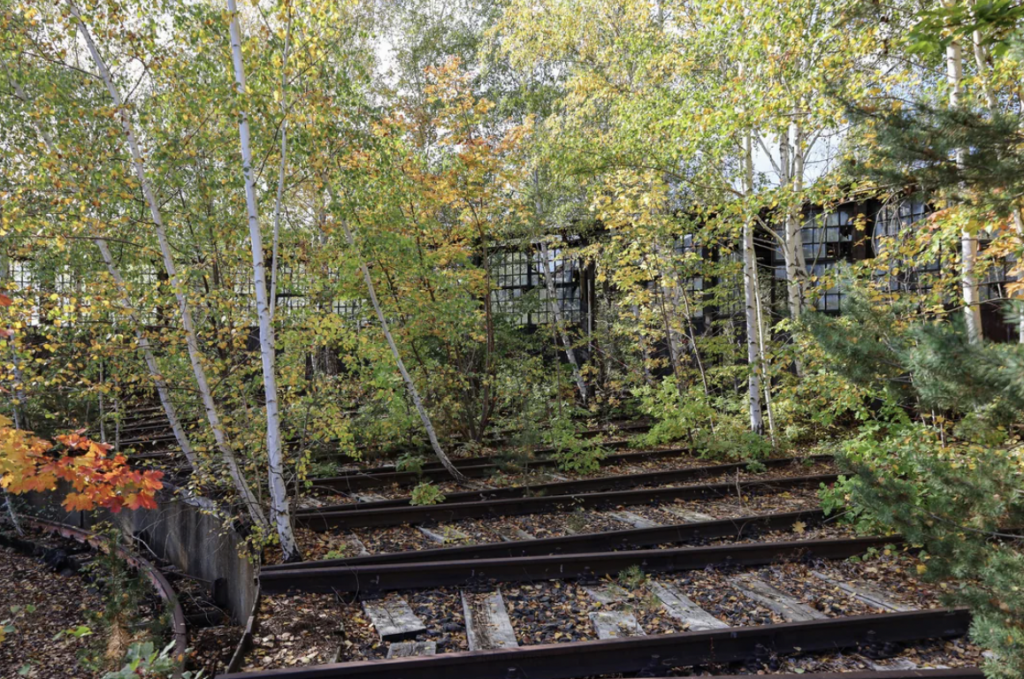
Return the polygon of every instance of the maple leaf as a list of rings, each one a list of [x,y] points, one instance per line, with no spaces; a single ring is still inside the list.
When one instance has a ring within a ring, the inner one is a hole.
[[[12,300],[8,297],[6,295],[0,294],[0,307],[7,307],[12,305]]]
[[[806,529],[806,524],[800,521],[796,521],[792,527],[793,532],[799,534],[803,534]]]
[[[82,493],[70,493],[65,499],[63,505],[69,511],[87,511],[93,509],[95,505],[91,499],[86,495]]]

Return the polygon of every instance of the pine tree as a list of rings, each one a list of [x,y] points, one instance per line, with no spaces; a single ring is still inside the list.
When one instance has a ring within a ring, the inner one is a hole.
[[[971,633],[976,642],[994,651],[984,670],[992,679],[1024,678],[1024,544],[1024,453],[1021,423],[1024,419],[1024,347],[1018,344],[977,344],[969,342],[962,318],[903,321],[887,307],[872,307],[864,290],[851,289],[846,318],[810,317],[806,326],[843,377],[868,388],[877,398],[858,414],[864,423],[857,435],[843,445],[841,462],[853,475],[825,498],[835,503],[841,494],[862,523],[899,533],[924,551],[919,571],[928,580],[951,583],[951,603],[970,606],[974,617]]]

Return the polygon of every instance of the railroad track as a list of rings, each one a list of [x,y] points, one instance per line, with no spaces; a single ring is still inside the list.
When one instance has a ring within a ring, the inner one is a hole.
[[[425,481],[451,480],[451,474],[438,463],[427,463],[415,471],[399,471],[392,465],[378,467],[360,471],[353,471],[335,476],[310,479],[311,486],[316,489],[340,492],[349,492],[396,485],[401,486],[413,485]],[[499,456],[482,456],[480,457],[457,458],[452,461],[455,467],[467,478],[481,478],[490,476],[510,464]],[[676,457],[690,450],[683,446],[662,449],[610,454],[599,461],[604,466]],[[538,457],[523,464],[530,469],[540,469],[558,467],[559,461],[553,457]],[[632,442],[626,439],[601,444],[606,448],[614,449],[627,447]],[[549,448],[539,448],[532,451],[535,456],[552,455],[555,451]]]
[[[346,637],[325,638],[326,647],[304,659],[320,664],[259,672],[259,676],[299,679],[338,677],[440,678],[451,677],[580,679],[617,673],[662,676],[677,668],[713,665],[726,675],[730,663],[783,662],[776,659],[853,658],[863,667],[886,671],[882,679],[922,677],[978,679],[981,675],[974,667],[935,672],[921,671],[899,653],[905,643],[916,649],[938,648],[934,640],[962,638],[970,621],[966,611],[943,609],[902,575],[878,576],[873,562],[854,563],[849,557],[901,551],[899,537],[855,538],[831,527],[819,507],[734,515],[756,496],[808,495],[820,485],[836,479],[834,474],[813,474],[660,487],[656,484],[704,480],[739,473],[744,465],[726,464],[541,484],[525,488],[488,488],[452,495],[439,506],[411,507],[407,498],[385,498],[297,512],[298,522],[321,531],[359,533],[370,544],[375,534],[398,530],[440,537],[514,516],[554,512],[553,521],[579,515],[582,508],[608,510],[601,517],[614,517],[620,529],[536,538],[519,530],[520,538],[469,544],[441,539],[446,546],[263,567],[260,575],[266,633],[253,632],[253,647],[270,654],[260,639],[278,639],[273,617],[295,605],[344,622]],[[793,474],[796,462],[771,460],[767,472]]]
[[[174,672],[174,678],[182,676],[188,645],[188,629],[185,615],[174,589],[168,580],[159,569],[145,558],[133,554],[117,546],[118,554],[147,578],[169,613],[170,623],[170,631],[174,644],[174,656],[176,660]],[[104,550],[108,548],[108,543],[92,532],[65,524],[32,517],[20,516],[19,520],[22,525],[43,533],[51,533],[87,545],[93,549]]]
[[[762,479],[652,488],[633,489],[590,493],[520,497],[415,506],[407,504],[365,508],[359,505],[343,507],[323,507],[295,514],[296,525],[318,530],[395,526],[411,524],[440,523],[472,519],[527,515],[548,512],[556,512],[685,501],[799,489],[817,489],[820,485],[834,483],[838,475],[831,473],[773,479]]]
[[[744,462],[738,462],[706,466],[688,467],[632,474],[619,474],[586,479],[523,484],[509,487],[489,488],[459,492],[447,493],[440,505],[450,505],[459,503],[544,495],[563,495],[575,493],[618,490],[653,485],[694,481],[746,471],[750,465]],[[361,501],[300,509],[295,512],[299,516],[327,512],[375,509],[406,506],[411,502],[409,496],[392,499]],[[607,466],[634,463],[675,457],[688,451],[684,447],[664,450],[647,451],[610,456],[602,462]],[[761,463],[765,470],[773,470],[802,463],[823,463],[830,460],[830,456],[821,455],[798,459],[790,457],[770,459]]]

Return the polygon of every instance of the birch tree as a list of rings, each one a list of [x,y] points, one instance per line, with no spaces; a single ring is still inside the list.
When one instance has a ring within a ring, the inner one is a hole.
[[[979,343],[982,338],[979,285],[976,271],[978,252],[978,244],[977,235],[965,229],[961,233],[961,280],[965,319],[968,339],[972,343]],[[949,90],[949,107],[954,110],[961,107],[963,71],[963,57],[961,41],[957,38],[950,40],[946,48],[946,77]],[[962,148],[956,150],[956,162],[959,168],[963,167],[965,152]],[[955,0],[943,0],[943,5],[948,8],[955,6]]]
[[[362,256],[357,254],[359,258],[359,267],[372,307],[409,397],[426,432],[434,454],[448,472],[459,482],[465,481],[465,477],[455,466],[442,448],[430,417],[414,381],[406,367],[392,333],[387,319],[379,300],[370,270]],[[352,230],[344,218],[340,221],[346,242],[353,251],[358,253],[358,247]]]
[[[763,361],[763,346],[761,336],[760,306],[757,291],[758,284],[757,263],[754,245],[754,233],[755,223],[752,216],[744,220],[742,235],[742,249],[747,360],[749,370],[748,379],[748,396],[747,401],[751,430],[760,434],[763,429],[761,406],[761,380]],[[743,187],[748,196],[754,194],[754,179],[752,149],[752,134],[748,131],[743,137]]]
[[[293,533],[284,470],[275,361],[276,345],[262,239],[253,173],[248,116],[245,106],[247,94],[238,13],[235,0],[227,0],[227,9],[231,17],[229,27],[233,68],[240,103],[239,132],[250,245],[252,253],[253,276],[260,337],[260,346],[267,425],[268,470],[272,512],[272,518],[286,562],[301,561],[302,557]],[[284,153],[280,162],[285,163]],[[275,237],[278,231],[275,222]]]
[[[106,268],[117,290],[119,303],[127,315],[135,333],[136,339],[165,414],[179,448],[186,459],[190,468],[194,470],[198,467],[198,461],[171,398],[169,387],[160,370],[148,338],[143,331],[142,324],[129,297],[124,280],[115,263],[107,243],[102,237],[96,237],[94,241]],[[33,122],[32,127],[50,154],[57,158],[61,157],[49,132]],[[26,105],[30,102],[30,98],[18,81],[11,78],[15,96]],[[14,357],[16,371],[18,357]]]
[[[546,233],[546,226],[544,202],[540,169],[535,167],[532,173],[532,180],[534,232],[534,238],[540,241],[540,268],[546,293],[548,310],[554,322],[554,329],[562,344],[563,350],[570,365],[581,403],[586,406],[588,399],[588,390],[574,346],[566,326],[555,284],[555,260],[552,256],[548,241],[550,234]],[[565,259],[562,266],[568,266],[569,262]]]
[[[200,393],[206,415],[222,458],[235,487],[254,522],[262,526],[266,521],[260,504],[248,485],[234,452],[226,437],[207,377],[183,280],[179,280],[173,254],[163,221],[160,205],[147,177],[144,157],[130,117],[130,110],[123,99],[77,5],[69,1],[68,5],[78,30],[86,44],[89,53],[107,90],[121,123],[130,152],[131,164],[149,210],[159,245],[163,264],[176,298],[180,317],[185,335],[189,358],[197,388]]]

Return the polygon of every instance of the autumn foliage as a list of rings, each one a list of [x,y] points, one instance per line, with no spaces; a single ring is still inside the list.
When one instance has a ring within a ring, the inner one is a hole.
[[[13,428],[10,420],[0,416],[0,487],[11,493],[18,494],[35,491],[56,491],[61,480],[71,484],[73,491],[68,493],[63,503],[68,511],[87,510],[102,507],[116,513],[125,507],[129,509],[156,508],[155,493],[162,488],[162,472],[133,470],[128,466],[125,456],[118,454],[110,456],[111,446],[93,441],[82,435],[82,431],[56,437],[56,444],[36,436],[30,432]]]

